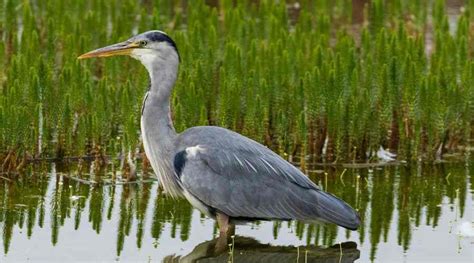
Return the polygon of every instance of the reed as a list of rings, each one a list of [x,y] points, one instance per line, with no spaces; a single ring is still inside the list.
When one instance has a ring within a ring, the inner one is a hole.
[[[434,160],[446,154],[463,152],[472,136],[474,101],[473,20],[473,4],[468,1],[455,19],[448,18],[445,1],[372,0],[361,7],[356,5],[367,1],[301,1],[297,4],[271,1],[218,1],[214,6],[195,0],[185,4],[174,1],[110,1],[102,0],[80,1],[25,1],[6,0],[0,2],[0,98],[0,155],[4,161],[9,151],[39,157],[122,155],[140,149],[139,118],[142,97],[147,86],[147,74],[138,63],[127,57],[78,63],[76,57],[83,52],[128,38],[134,33],[158,28],[168,32],[178,43],[182,60],[179,77],[173,98],[174,120],[178,131],[197,125],[220,125],[244,134],[266,144],[286,156],[300,156],[302,161],[333,162],[368,161],[381,146],[397,153],[400,160]],[[363,24],[356,21],[359,16],[363,16]]]

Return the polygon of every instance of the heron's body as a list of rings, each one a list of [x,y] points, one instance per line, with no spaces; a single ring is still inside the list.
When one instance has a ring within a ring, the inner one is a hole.
[[[82,58],[120,54],[128,54],[142,62],[150,74],[151,86],[144,99],[141,120],[142,135],[146,154],[165,191],[173,196],[183,196],[195,207],[210,217],[217,218],[219,222],[227,225],[228,221],[269,220],[300,220],[310,222],[318,221],[331,222],[349,229],[357,229],[360,223],[359,215],[342,200],[321,190],[298,169],[261,144],[232,131],[223,128],[210,126],[193,127],[179,134],[175,132],[172,122],[170,110],[170,95],[177,77],[179,58],[175,43],[161,31],[150,31],[134,37],[122,43],[87,53]]]

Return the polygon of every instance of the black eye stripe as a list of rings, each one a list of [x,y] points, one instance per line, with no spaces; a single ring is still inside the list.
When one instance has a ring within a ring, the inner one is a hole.
[[[150,41],[157,42],[166,42],[176,49],[177,53],[178,52],[176,44],[168,35],[161,33],[157,31],[153,31],[146,34],[146,36]]]
[[[178,55],[179,60],[180,56],[176,44],[169,36],[164,33],[160,31],[149,31],[139,35],[138,37],[142,39],[146,39],[138,42],[141,47],[143,47],[149,44],[150,43],[155,43],[164,42],[168,43],[171,47],[173,47]]]
[[[174,41],[167,35],[163,33],[157,31],[153,31],[148,33],[147,32],[146,36],[149,40],[159,42],[165,42],[174,43]]]

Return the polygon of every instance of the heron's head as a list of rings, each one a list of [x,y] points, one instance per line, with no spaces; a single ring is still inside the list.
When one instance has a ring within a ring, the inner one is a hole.
[[[141,61],[144,66],[150,71],[152,71],[155,65],[159,65],[165,63],[169,66],[177,66],[179,63],[179,54],[175,42],[165,33],[161,31],[155,30],[153,31],[149,31],[135,36],[123,42],[118,43],[94,50],[86,53],[77,58],[82,59],[97,57],[107,57],[121,55],[128,55],[136,59]]]

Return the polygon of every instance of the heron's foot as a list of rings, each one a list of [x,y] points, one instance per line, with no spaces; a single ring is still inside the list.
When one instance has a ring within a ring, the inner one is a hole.
[[[214,253],[215,255],[219,255],[227,251],[228,251],[228,238],[224,236],[219,236],[216,240],[215,246],[214,249]]]

